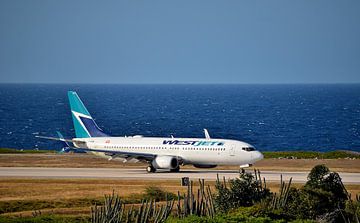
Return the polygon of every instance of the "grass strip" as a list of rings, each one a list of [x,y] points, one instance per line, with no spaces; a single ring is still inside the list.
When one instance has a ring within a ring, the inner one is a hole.
[[[0,201],[0,214],[7,213],[26,211],[30,211],[46,209],[68,208],[79,207],[89,207],[95,205],[104,205],[104,200],[103,196],[98,198],[81,198],[73,199],[51,200],[20,200]],[[158,187],[148,187],[145,193],[137,194],[130,194],[129,196],[122,198],[122,202],[126,204],[138,204],[145,200],[151,200],[162,201],[166,200],[166,196],[169,199],[177,199],[177,197],[174,193],[168,192]]]
[[[37,154],[41,153],[39,154],[46,153],[55,153],[55,151],[53,150],[32,150],[28,149],[24,150],[20,150],[9,148],[0,148],[0,154]]]
[[[303,159],[317,159],[315,158],[322,159],[337,159],[341,158],[346,159],[344,158],[349,158],[354,159],[352,158],[359,159],[360,157],[360,153],[349,151],[345,151],[337,150],[339,151],[322,152],[302,151],[285,151],[267,152],[263,152],[265,158],[287,158],[292,159],[290,158]]]
[[[0,222],[5,223],[45,223],[49,222],[56,223],[72,223],[74,222],[79,223],[83,223],[90,222],[90,217],[80,216],[68,216],[60,215],[49,214],[45,215],[42,215],[33,217],[29,217],[9,216],[0,216]]]
[[[78,199],[55,200],[24,200],[4,201],[0,201],[0,214],[13,212],[28,211],[38,210],[45,209],[66,208],[77,207],[88,207],[95,204],[103,204],[103,198],[82,198]]]

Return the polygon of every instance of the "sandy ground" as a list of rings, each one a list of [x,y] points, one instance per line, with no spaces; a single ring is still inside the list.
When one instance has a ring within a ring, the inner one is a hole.
[[[106,159],[92,155],[86,154],[73,154],[0,154],[0,167],[54,167],[85,168],[123,168],[146,167],[146,164],[142,163],[125,163],[115,160],[109,161]],[[294,160],[288,159],[265,159],[258,162],[252,167],[262,170],[283,171],[309,171],[314,166],[320,164],[326,164],[332,171],[345,172],[360,173],[360,159],[351,160],[349,159],[298,159]],[[221,166],[215,169],[238,170],[239,166]],[[184,169],[195,169],[191,166],[185,166]]]

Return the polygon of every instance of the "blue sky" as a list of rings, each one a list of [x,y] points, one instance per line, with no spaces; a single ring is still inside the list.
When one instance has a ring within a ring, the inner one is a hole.
[[[241,1],[187,1],[112,1],[64,0],[60,1],[16,0],[0,0],[0,83],[176,83],[360,83],[360,0],[347,0],[339,1],[323,0],[291,1],[287,0]]]

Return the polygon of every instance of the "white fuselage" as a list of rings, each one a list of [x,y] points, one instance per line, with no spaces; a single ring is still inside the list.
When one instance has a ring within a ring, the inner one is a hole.
[[[81,138],[82,141],[86,141],[86,143],[74,143],[75,147],[93,149],[97,151],[98,155],[107,156],[111,157],[109,151],[130,153],[153,154],[157,156],[171,156],[181,158],[182,164],[209,165],[241,165],[252,164],[264,157],[259,151],[254,150],[252,146],[244,142],[235,140],[221,139],[182,138],[168,138],[148,137],[134,136],[132,137],[103,137]],[[106,150],[105,153],[101,153],[102,150]],[[252,150],[248,151],[250,147]]]

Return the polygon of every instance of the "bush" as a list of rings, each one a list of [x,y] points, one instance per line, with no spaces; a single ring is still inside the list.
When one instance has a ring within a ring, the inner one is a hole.
[[[349,222],[359,222],[360,218],[360,197],[358,194],[355,199],[356,200],[349,199],[346,203],[345,209],[342,213],[346,219],[349,219]]]
[[[324,165],[316,165],[311,171],[308,176],[308,180],[304,187],[300,189],[292,188],[289,192],[288,205],[284,208],[283,212],[286,213],[293,218],[308,219],[327,218],[331,217],[334,221],[341,221],[341,215],[340,210],[345,208],[345,204],[348,199],[347,191],[345,190],[340,177],[337,172],[332,172]]]
[[[303,188],[310,193],[320,194],[323,193],[328,196],[328,202],[326,206],[329,210],[333,210],[337,208],[343,209],[345,206],[345,201],[349,198],[346,190],[338,173],[334,172],[330,172],[330,170],[324,165],[316,165],[311,171],[308,176],[308,181]]]
[[[273,219],[269,216],[253,216],[254,207],[241,207],[243,208],[236,209],[226,214],[220,214],[214,217],[214,218],[194,216],[194,215],[182,219],[174,218],[175,217],[170,218],[165,222],[170,223],[229,223],[227,222],[234,223],[240,222],[253,223],[284,223],[288,222],[295,223],[314,223],[310,220],[301,220],[301,219],[293,221],[289,221],[285,219]]]
[[[269,189],[262,187],[261,181],[257,180],[252,174],[248,173],[241,173],[239,178],[229,180],[228,183],[222,182],[218,179],[215,186],[217,191],[217,195],[215,197],[215,204],[218,209],[222,212],[226,212],[233,208],[237,208],[243,206],[251,206],[255,203],[260,201],[263,199],[268,198],[271,194]]]
[[[177,198],[177,197],[174,193],[168,192],[159,187],[155,186],[148,186],[145,190],[144,198],[148,200],[153,199],[151,200],[159,201],[163,201],[167,199],[170,200]]]

